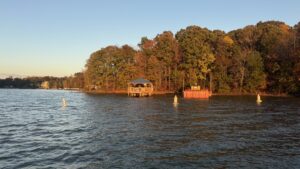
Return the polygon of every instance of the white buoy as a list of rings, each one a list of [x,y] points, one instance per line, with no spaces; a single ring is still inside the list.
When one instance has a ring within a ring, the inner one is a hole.
[[[259,94],[257,94],[257,98],[256,102],[259,103],[263,102],[262,101]]]
[[[174,99],[173,104],[176,105],[178,104],[178,99],[176,94],[174,97]]]
[[[65,107],[67,106],[67,102],[66,102],[65,98],[62,98],[62,103],[64,108]]]

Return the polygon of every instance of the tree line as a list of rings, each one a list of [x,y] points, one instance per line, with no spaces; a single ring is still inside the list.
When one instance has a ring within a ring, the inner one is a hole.
[[[48,82],[49,85],[49,89],[75,89],[73,88],[82,89],[84,88],[84,81],[83,72],[78,72],[80,73],[76,73],[72,76],[66,77],[50,77],[52,76],[36,77],[17,78],[9,77],[4,79],[0,79],[0,88],[11,88],[30,89],[34,89],[41,88],[41,84],[44,82]]]
[[[250,25],[243,28],[231,31],[227,33],[220,30],[211,30],[197,26],[189,26],[181,30],[174,34],[170,31],[164,31],[152,39],[146,37],[142,37],[137,49],[133,48],[128,45],[118,46],[108,46],[92,53],[86,64],[83,72],[84,86],[85,90],[102,90],[106,91],[121,90],[126,90],[128,82],[140,76],[153,82],[156,91],[179,91],[192,85],[199,85],[203,88],[208,88],[216,93],[243,93],[266,92],[279,94],[284,93],[295,94],[300,92],[300,22],[294,26],[290,26],[281,21],[268,21],[266,22],[260,22],[255,25]]]

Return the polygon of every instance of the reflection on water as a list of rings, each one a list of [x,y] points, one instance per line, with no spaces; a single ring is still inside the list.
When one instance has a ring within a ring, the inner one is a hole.
[[[123,95],[88,95],[83,93],[66,91],[36,90],[0,90],[0,168],[45,168],[49,167],[58,168],[300,168],[300,162],[300,99],[287,97],[263,97],[263,103],[257,105],[255,96],[215,96],[208,100],[192,100],[179,98],[179,105],[173,106],[173,96],[157,96],[145,98],[134,98]],[[62,97],[68,102],[67,107],[62,107]]]

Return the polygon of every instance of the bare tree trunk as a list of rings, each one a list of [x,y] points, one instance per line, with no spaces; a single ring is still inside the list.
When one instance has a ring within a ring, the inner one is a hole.
[[[183,84],[182,89],[184,92],[185,84],[185,73],[184,71],[183,78]]]
[[[164,90],[167,90],[167,69],[165,66],[163,73],[163,86]]]
[[[243,87],[244,77],[245,73],[245,69],[243,66],[240,70],[241,76],[240,83],[240,87],[239,91],[241,94]]]
[[[243,56],[241,64],[240,73],[241,73],[240,86],[239,92],[241,93],[243,89],[243,85],[245,76],[245,71],[246,59],[247,55],[248,57],[249,51],[246,51]]]
[[[177,65],[175,65],[175,74],[174,78],[175,76],[174,81],[174,88],[177,92],[178,89],[177,82],[177,72],[178,74],[177,69]]]
[[[168,89],[170,92],[171,88],[171,79],[170,81],[171,77],[170,79],[171,74],[171,70],[169,65],[168,70]]]
[[[213,90],[212,87],[212,79],[213,77],[212,72],[209,72],[210,79],[209,90],[212,91]]]
[[[117,76],[115,74],[114,79],[114,92],[117,88]]]
[[[161,72],[160,70],[159,77],[159,89],[161,89],[162,83]]]
[[[107,73],[105,73],[105,90],[109,89],[108,88],[108,82]]]

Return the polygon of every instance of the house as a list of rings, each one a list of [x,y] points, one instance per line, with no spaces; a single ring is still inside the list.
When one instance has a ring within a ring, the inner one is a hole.
[[[138,96],[136,97],[143,96],[151,96],[153,92],[153,85],[149,80],[141,78],[138,78],[128,83],[128,95],[131,96]]]
[[[49,82],[47,81],[43,81],[41,84],[41,88],[44,89],[49,89]]]

